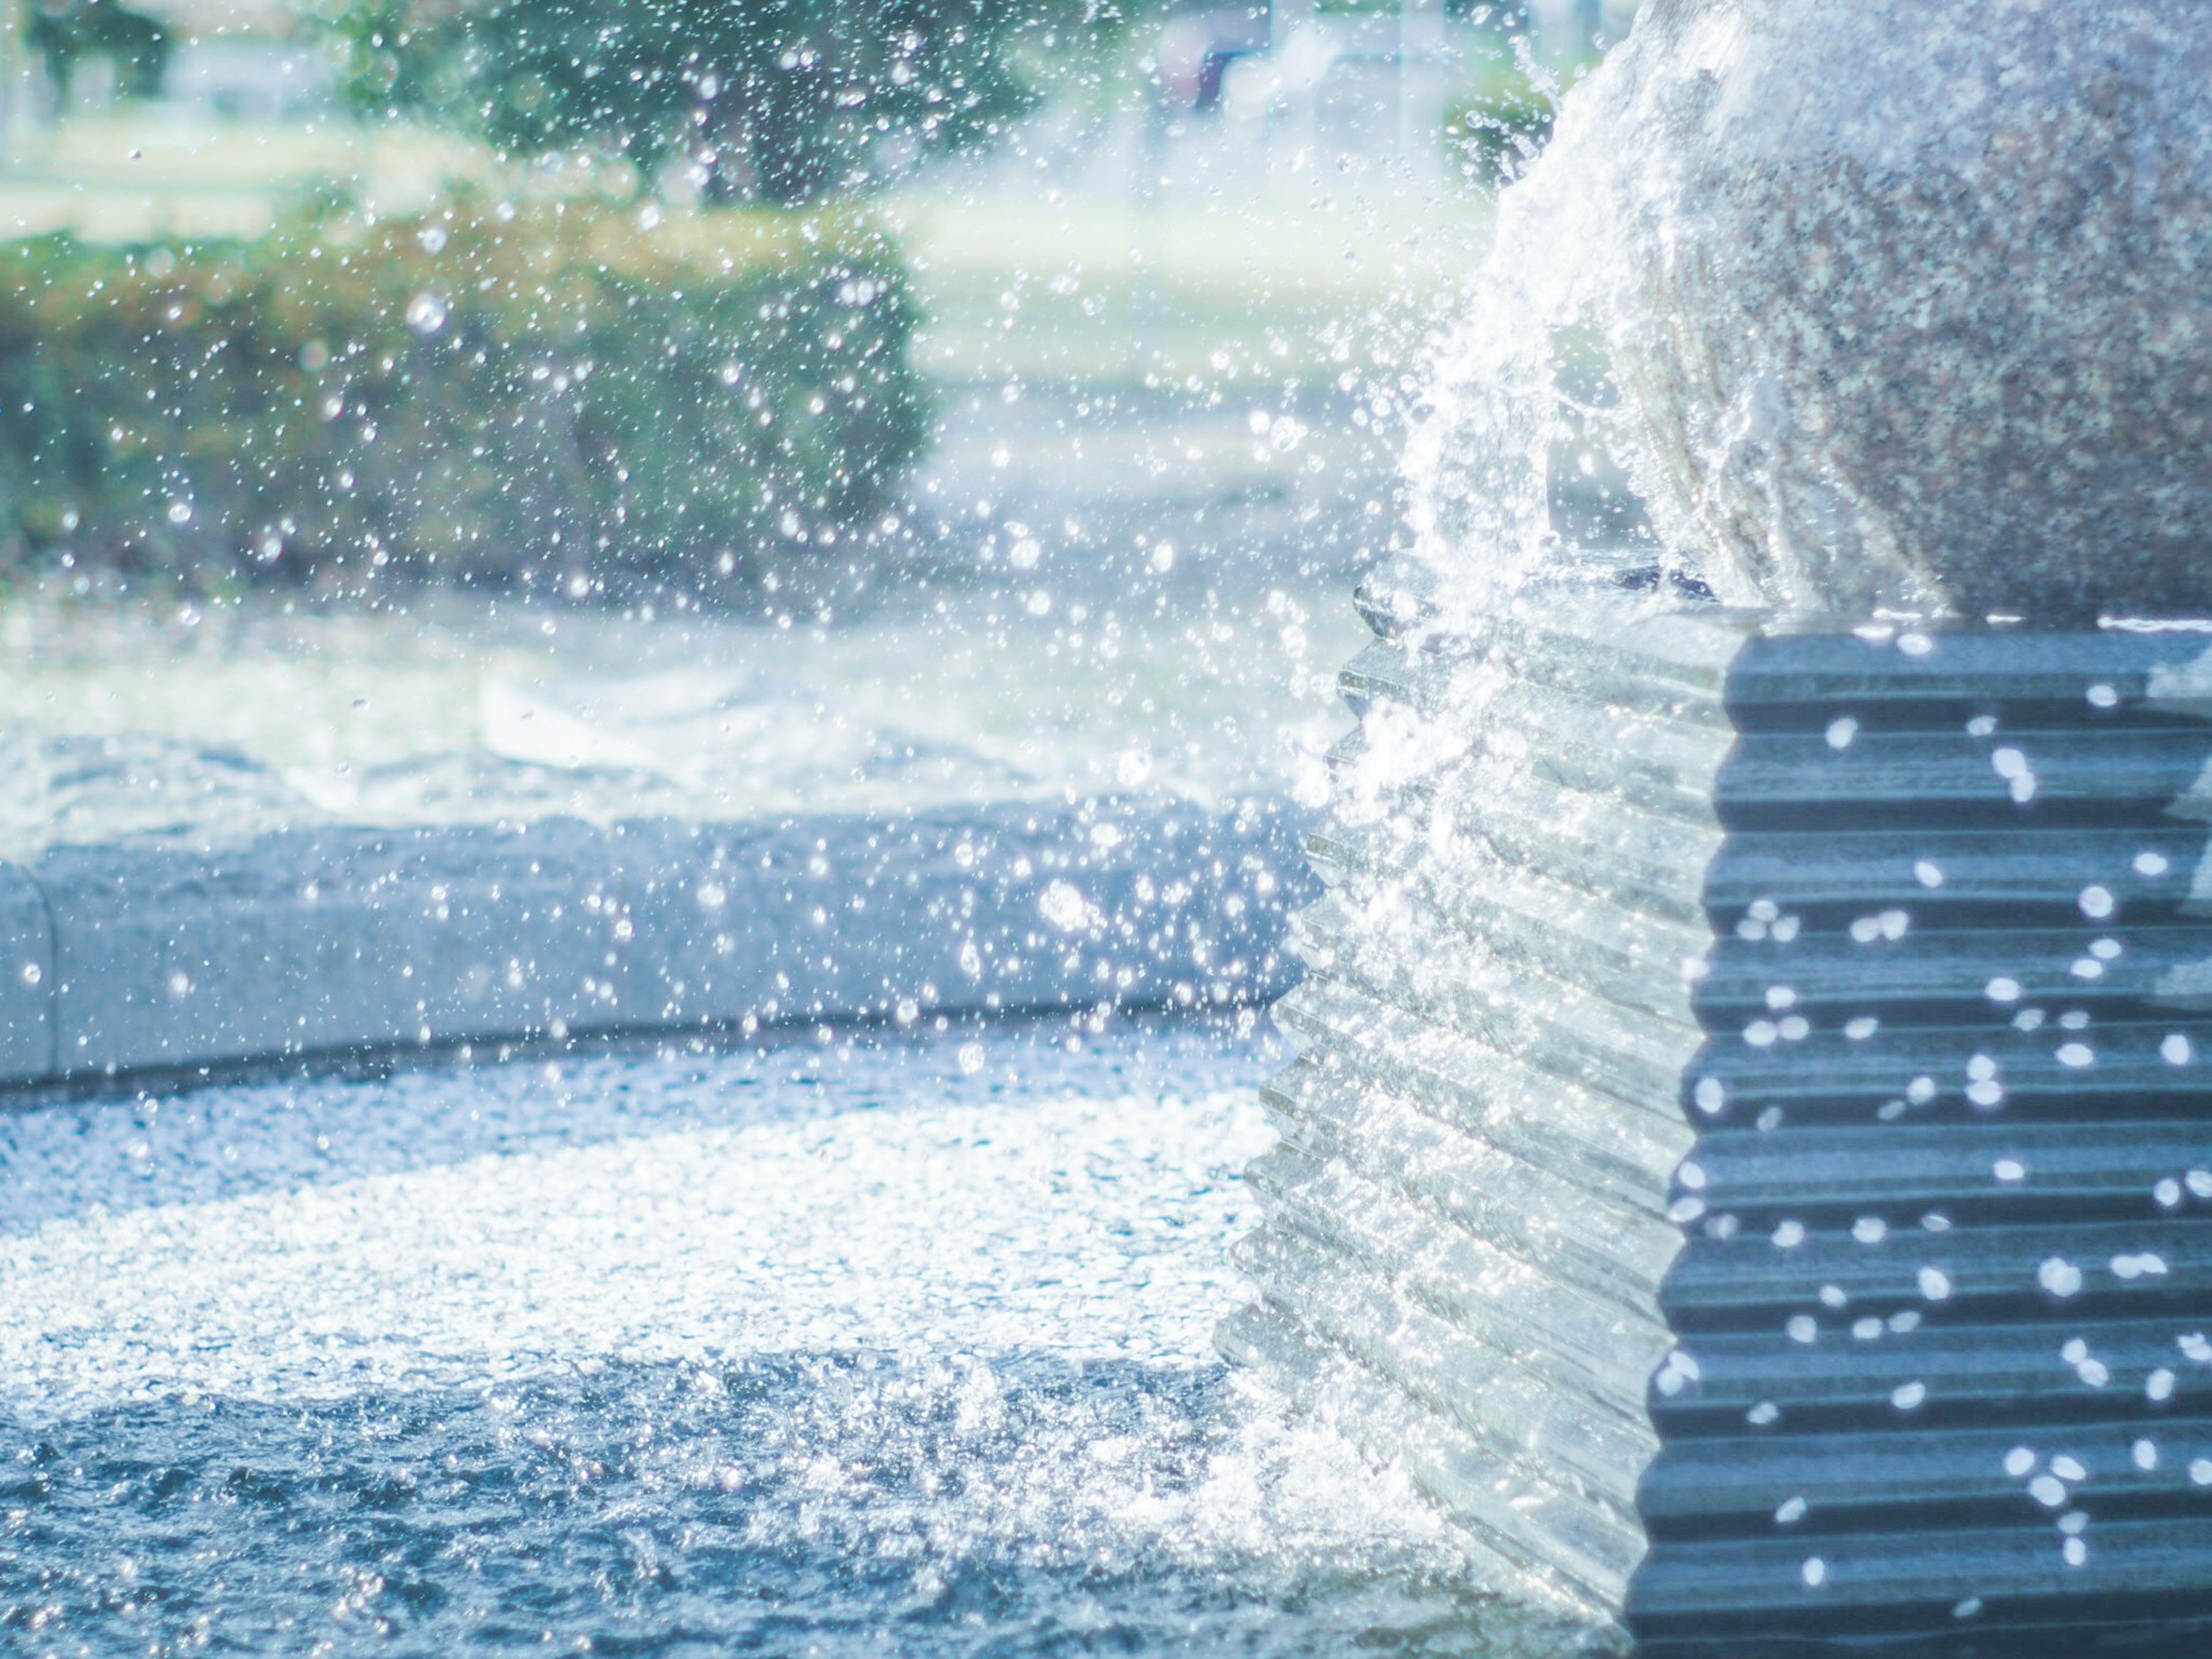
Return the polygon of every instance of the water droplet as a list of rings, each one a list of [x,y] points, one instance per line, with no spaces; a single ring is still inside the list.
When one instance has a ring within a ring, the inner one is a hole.
[[[417,293],[410,301],[405,312],[406,325],[416,334],[426,337],[434,335],[443,328],[448,319],[449,312],[447,302],[436,293],[426,289]]]
[[[1827,1575],[1826,1565],[1821,1558],[1813,1557],[1806,1559],[1801,1570],[1802,1580],[1807,1587],[1817,1589],[1825,1583]]]
[[[2131,1458],[2136,1468],[2147,1472],[2155,1470],[2159,1465],[2159,1452],[2154,1442],[2148,1438],[2139,1438],[2131,1446]]]
[[[2102,709],[2112,708],[2118,705],[2120,698],[2118,690],[2110,684],[2100,683],[2090,685],[2086,691],[2086,699],[2091,706]]]
[[[2038,1269],[2038,1281],[2043,1289],[2053,1296],[2062,1298],[2071,1297],[2081,1289],[2084,1279],[2080,1269],[2062,1257],[2054,1256],[2046,1260]]]
[[[1899,1411],[1911,1411],[1917,1409],[1926,1401],[1928,1391],[1925,1384],[1917,1381],[1903,1384],[1892,1392],[1891,1400],[1893,1407]]]
[[[1805,1345],[1813,1344],[1817,1339],[1819,1328],[1816,1321],[1808,1315],[1797,1315],[1790,1318],[1785,1326],[1786,1334],[1794,1341]]]
[[[1787,1499],[1776,1510],[1774,1518],[1778,1524],[1790,1525],[1801,1521],[1808,1511],[1808,1505],[1802,1495]]]
[[[1039,901],[1039,910],[1048,921],[1062,932],[1073,932],[1085,923],[1087,908],[1082,894],[1070,882],[1054,881],[1049,884]]]
[[[2171,1065],[2180,1066],[2189,1063],[2194,1053],[2191,1039],[2185,1034],[2172,1033],[2163,1038],[2160,1046],[2160,1056]]]
[[[1806,1229],[1802,1223],[1795,1220],[1784,1220],[1775,1229],[1771,1237],[1774,1245],[1782,1249],[1794,1249],[1802,1244],[1807,1236]]]
[[[2077,901],[2081,912],[2091,920],[2100,920],[2109,917],[2114,910],[2115,902],[2112,891],[2101,885],[2093,884],[2083,889]]]
[[[2133,868],[2136,873],[2147,878],[2155,878],[2164,875],[2170,867],[2168,860],[2161,854],[2153,851],[2146,851],[2137,854],[2133,860]]]
[[[1917,1275],[1917,1287],[1923,1299],[1932,1303],[1946,1301],[1951,1294],[1951,1284],[1947,1275],[1939,1268],[1931,1266],[1921,1267]]]
[[[2068,1500],[2068,1490],[2061,1481],[2049,1474],[2036,1477],[2029,1485],[2029,1493],[2036,1501],[2051,1509],[2061,1508]]]
[[[1850,746],[1858,731],[1858,722],[1853,717],[1844,716],[1832,721],[1826,729],[1826,737],[1828,744],[1832,750],[1842,750]]]
[[[2008,1452],[2003,1462],[2004,1471],[2008,1477],[2015,1479],[2025,1478],[2033,1468],[2037,1460],[2033,1449],[2025,1446],[2016,1446]]]
[[[1852,1236],[1857,1242],[1866,1244],[1878,1244],[1887,1237],[1887,1224],[1878,1217],[1862,1217],[1855,1222],[1852,1230]]]
[[[1843,1027],[1845,1038],[1853,1041],[1863,1041],[1873,1036],[1879,1029],[1879,1019],[1871,1016],[1860,1016],[1851,1019]]]
[[[1940,867],[1931,861],[1922,859],[1915,863],[1914,874],[1920,884],[1930,890],[1940,888],[1943,884],[1945,878]]]

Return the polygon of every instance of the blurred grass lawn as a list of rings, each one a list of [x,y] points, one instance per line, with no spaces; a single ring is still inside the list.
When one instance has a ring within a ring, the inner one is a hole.
[[[1301,196],[1272,192],[1264,200],[1191,191],[1156,202],[1025,189],[961,195],[921,188],[866,208],[908,251],[928,322],[916,347],[920,368],[938,380],[997,382],[1010,379],[1131,385],[1309,377],[1420,322],[1469,272],[1488,217],[1482,204],[1330,181]],[[0,235],[30,235],[66,228],[100,240],[256,234],[286,193],[340,185],[380,211],[417,210],[458,180],[498,181],[485,156],[463,140],[400,125],[368,130],[338,118],[290,125],[252,124],[147,106],[18,137],[18,155],[0,169]],[[793,234],[791,216],[726,209],[702,212],[668,207],[652,234],[713,240],[749,264]],[[564,178],[532,177],[532,190],[592,189],[592,178],[573,167]]]

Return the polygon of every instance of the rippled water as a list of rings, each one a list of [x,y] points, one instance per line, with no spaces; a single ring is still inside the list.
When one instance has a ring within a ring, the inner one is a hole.
[[[1485,1652],[1522,1650],[1537,1638],[1485,1613],[1447,1534],[1401,1481],[1223,1371],[1207,1334],[1243,1294],[1227,1255],[1252,1212],[1237,1171],[1269,1138],[1253,1086],[1271,1061],[1261,1043],[1214,1028],[1127,1029],[1077,1037],[1061,1025],[720,1053],[650,1052],[24,1110],[0,1121],[0,1650],[33,1654],[222,1652],[906,1654]]]

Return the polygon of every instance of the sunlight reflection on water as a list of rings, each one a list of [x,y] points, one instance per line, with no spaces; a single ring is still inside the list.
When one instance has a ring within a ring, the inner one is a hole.
[[[0,1627],[44,1650],[179,1651],[201,1645],[443,1653],[523,1649],[799,1653],[1328,1652],[1364,1640],[1401,1651],[1499,1651],[1446,1532],[1405,1485],[1220,1368],[1208,1331],[1243,1296],[1226,1253],[1249,1218],[1239,1169],[1269,1138],[1255,1091],[1267,1048],[1194,1027],[1134,1030],[1069,1046],[1064,1026],[724,1054],[631,1053],[363,1082],[265,1084],[21,1113],[0,1133]]]

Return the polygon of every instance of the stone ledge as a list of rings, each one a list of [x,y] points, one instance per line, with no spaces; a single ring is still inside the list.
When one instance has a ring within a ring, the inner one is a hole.
[[[0,867],[0,1084],[22,1084],[459,1042],[799,1021],[1270,999],[1297,977],[1285,943],[1285,913],[1310,896],[1295,808],[1263,798],[1214,812],[1187,801],[1110,798],[1059,805],[1025,804],[707,824],[649,819],[602,828],[569,818],[514,826],[281,830],[223,850],[147,842],[52,848],[28,866]]]

